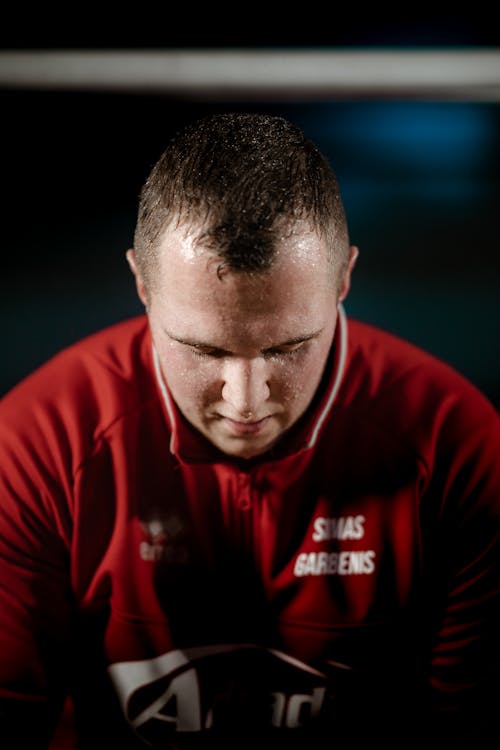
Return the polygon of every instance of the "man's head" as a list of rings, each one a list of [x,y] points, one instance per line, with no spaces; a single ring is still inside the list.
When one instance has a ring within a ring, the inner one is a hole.
[[[326,160],[295,126],[280,118],[254,114],[231,114],[211,117],[187,128],[174,139],[153,169],[142,191],[134,248],[127,256],[136,278],[138,292],[147,309],[152,334],[164,377],[173,397],[184,417],[217,447],[229,455],[248,458],[265,453],[308,409],[320,383],[334,336],[338,302],[346,296],[357,251],[349,246],[346,222],[335,176]]]
[[[180,225],[197,228],[199,242],[219,256],[223,264],[232,270],[251,271],[265,270],[273,264],[276,240],[293,225],[293,220],[305,220],[324,238],[332,268],[339,279],[349,260],[349,240],[343,206],[336,178],[326,158],[301,130],[283,118],[261,114],[244,113],[215,115],[189,125],[173,139],[151,172],[142,190],[134,241],[136,261],[148,293],[154,291],[158,268],[158,249],[165,230]]]

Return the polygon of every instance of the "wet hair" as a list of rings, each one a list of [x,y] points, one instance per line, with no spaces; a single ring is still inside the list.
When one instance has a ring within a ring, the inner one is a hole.
[[[282,117],[255,113],[225,113],[208,116],[187,126],[174,137],[153,168],[141,191],[134,243],[137,267],[148,290],[153,286],[158,268],[158,248],[167,227],[184,226],[198,229],[196,240],[218,257],[226,269],[245,272],[265,271],[274,264],[276,239],[292,230],[297,221],[306,220],[311,228],[325,238],[330,260],[339,278],[348,261],[349,243],[345,214],[336,177],[327,159],[299,128]]]

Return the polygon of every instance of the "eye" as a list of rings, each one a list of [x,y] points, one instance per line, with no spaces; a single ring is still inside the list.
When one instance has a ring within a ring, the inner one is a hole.
[[[276,357],[278,356],[285,357],[296,353],[304,346],[305,342],[303,341],[269,349],[264,352],[264,355],[270,357]]]
[[[221,358],[225,356],[225,351],[215,348],[202,346],[190,345],[189,350],[196,356],[200,358],[209,359],[209,358],[216,359]]]

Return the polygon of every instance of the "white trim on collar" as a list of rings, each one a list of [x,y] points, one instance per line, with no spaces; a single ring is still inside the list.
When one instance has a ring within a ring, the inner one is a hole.
[[[346,361],[348,336],[346,315],[342,304],[339,302],[338,307],[339,355],[337,369],[331,389],[329,397],[322,411],[319,415],[309,441],[306,448],[310,448],[315,445],[318,435],[325,420],[326,419],[336,397],[343,377]]]
[[[175,410],[171,400],[171,398],[166,387],[161,370],[158,354],[154,342],[152,343],[153,357],[156,377],[164,400],[171,426],[170,451],[173,455],[175,453],[174,446],[175,437],[177,430],[177,423],[175,417]]]

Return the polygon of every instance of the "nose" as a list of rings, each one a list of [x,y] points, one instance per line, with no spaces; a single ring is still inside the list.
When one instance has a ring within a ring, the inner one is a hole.
[[[255,358],[233,358],[225,363],[223,374],[222,398],[229,404],[237,415],[252,419],[261,419],[262,406],[269,397],[270,393],[268,382],[268,371],[267,364],[262,356]]]

